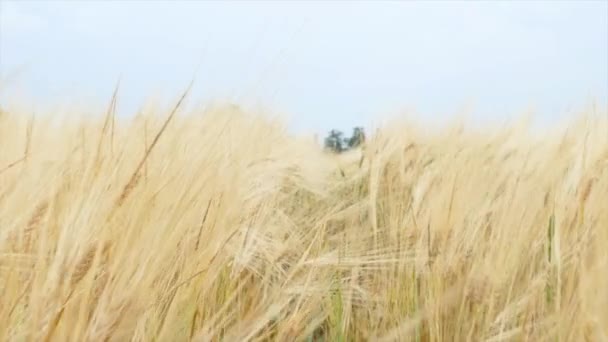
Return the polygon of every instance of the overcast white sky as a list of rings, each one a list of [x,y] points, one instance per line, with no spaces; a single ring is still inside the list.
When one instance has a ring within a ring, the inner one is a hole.
[[[608,1],[467,1],[338,2],[304,1],[300,2],[108,1],[0,1],[0,96],[8,100],[15,94],[25,95],[36,103],[68,103],[83,99],[98,103],[107,103],[118,78],[122,74],[121,111],[134,112],[147,98],[161,94],[164,100],[175,99],[196,73],[196,85],[192,96],[197,99],[230,99],[246,103],[258,103],[293,116],[292,126],[299,130],[322,132],[334,127],[346,129],[373,121],[382,115],[413,108],[423,116],[441,120],[467,105],[474,105],[476,115],[487,118],[505,118],[532,105],[546,118],[557,117],[595,97],[604,105],[608,103]]]

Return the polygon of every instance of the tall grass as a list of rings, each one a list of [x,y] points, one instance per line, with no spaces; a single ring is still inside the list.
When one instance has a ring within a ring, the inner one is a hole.
[[[374,134],[359,155],[327,156],[314,143],[291,137],[279,122],[226,107],[211,108],[202,113],[182,114],[177,106],[175,114],[141,115],[129,122],[115,120],[112,107],[106,116],[59,120],[51,115],[34,119],[16,111],[0,113],[0,339],[18,341],[182,341],[244,341],[248,340],[307,341],[522,341],[600,341],[608,339],[608,124],[605,114],[585,114],[563,130],[554,129],[540,139],[523,125],[470,131],[457,127],[427,131],[398,121]]]

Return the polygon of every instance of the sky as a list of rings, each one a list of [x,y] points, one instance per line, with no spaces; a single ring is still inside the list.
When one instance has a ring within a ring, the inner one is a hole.
[[[440,121],[466,109],[480,119],[501,120],[531,109],[547,120],[553,120],[580,108],[594,99],[601,105],[608,105],[608,1],[392,1],[338,1],[334,2],[308,1],[268,2],[240,1],[219,2],[203,1],[18,1],[0,0],[0,100],[23,98],[38,106],[85,102],[107,105],[119,78],[121,82],[119,98],[121,116],[134,113],[148,100],[175,101],[194,77],[191,102],[229,101],[254,108],[263,108],[290,116],[289,125],[299,131],[325,132],[332,128],[348,129],[402,113],[414,113],[424,119]]]

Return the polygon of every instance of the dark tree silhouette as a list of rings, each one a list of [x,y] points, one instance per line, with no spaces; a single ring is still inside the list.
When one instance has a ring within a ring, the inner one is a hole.
[[[355,127],[353,130],[352,136],[348,139],[347,144],[350,149],[355,148],[359,146],[365,142],[365,136],[364,129],[361,127]]]
[[[353,133],[351,137],[343,137],[343,133],[340,131],[335,129],[331,130],[326,138],[325,137],[324,145],[326,149],[335,153],[341,153],[350,149],[356,148],[365,142],[365,135],[363,127],[356,127],[353,129]]]
[[[338,130],[334,129],[329,132],[329,134],[325,139],[325,148],[333,152],[338,153],[339,153],[343,151],[345,147],[343,141],[343,133]]]

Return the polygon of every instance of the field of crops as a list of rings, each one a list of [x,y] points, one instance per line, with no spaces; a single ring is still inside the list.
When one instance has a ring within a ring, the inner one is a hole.
[[[293,137],[279,121],[227,107],[213,107],[205,111],[163,110],[142,114],[131,120],[115,118],[113,112],[97,116],[31,115],[6,109],[0,115],[0,340],[23,341],[370,341],[604,341],[608,339],[608,120],[607,110],[587,109],[565,126],[530,131],[522,120],[510,125],[472,129],[455,124],[430,130],[399,119],[369,135],[363,149],[340,155],[327,153],[310,139]]]

